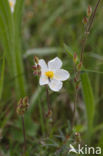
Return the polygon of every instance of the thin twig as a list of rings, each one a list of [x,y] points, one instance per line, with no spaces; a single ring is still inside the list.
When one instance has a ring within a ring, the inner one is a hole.
[[[98,1],[94,10],[87,24],[87,26],[85,32],[84,37],[82,41],[82,46],[80,56],[80,62],[82,66],[83,63],[83,57],[85,49],[87,39],[89,34],[92,27],[93,22],[96,14],[96,12],[101,0],[98,0]],[[72,127],[74,124],[75,120],[76,106],[78,99],[78,89],[75,88],[75,93],[74,108],[74,114],[72,122]],[[76,74],[76,80],[78,80],[79,82],[80,78],[80,72],[79,70]]]
[[[22,118],[22,127],[23,131],[24,143],[24,155],[26,152],[26,140],[25,127],[24,120],[24,116],[20,117]]]

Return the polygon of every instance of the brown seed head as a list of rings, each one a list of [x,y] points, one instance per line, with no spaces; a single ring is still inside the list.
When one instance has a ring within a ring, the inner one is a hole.
[[[18,103],[16,112],[17,112],[18,115],[24,115],[24,114],[27,110],[29,105],[28,101],[28,97],[23,97],[25,98],[21,98]]]

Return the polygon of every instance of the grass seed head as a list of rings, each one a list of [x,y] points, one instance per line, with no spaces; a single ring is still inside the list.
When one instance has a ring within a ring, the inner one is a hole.
[[[25,97],[20,99],[17,106],[17,110],[16,111],[18,115],[24,115],[24,114],[27,110],[29,105],[28,101],[28,97],[27,96]]]

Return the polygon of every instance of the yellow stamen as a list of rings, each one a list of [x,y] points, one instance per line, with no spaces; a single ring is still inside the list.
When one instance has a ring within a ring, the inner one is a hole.
[[[11,8],[12,6],[13,8],[13,2],[10,1],[9,3]]]
[[[45,75],[49,78],[53,78],[54,76],[54,72],[50,71],[46,71],[48,72],[45,72]]]

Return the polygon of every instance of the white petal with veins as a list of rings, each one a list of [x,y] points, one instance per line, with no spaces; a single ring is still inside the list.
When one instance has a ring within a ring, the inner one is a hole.
[[[44,85],[48,84],[48,78],[44,75],[42,75],[39,80],[40,85]]]
[[[63,83],[62,82],[55,79],[51,79],[51,80],[48,85],[49,85],[50,89],[56,92],[60,91],[61,87],[62,89]]]
[[[57,80],[63,81],[67,80],[70,76],[69,72],[63,69],[59,69],[55,71],[54,74],[54,78]]]
[[[55,69],[53,70],[57,69],[60,69],[62,65],[62,61],[57,57],[52,60],[48,62],[48,65],[49,69]]]
[[[46,62],[42,59],[39,60],[39,65],[41,66],[41,70],[45,71],[46,70],[48,69]]]

